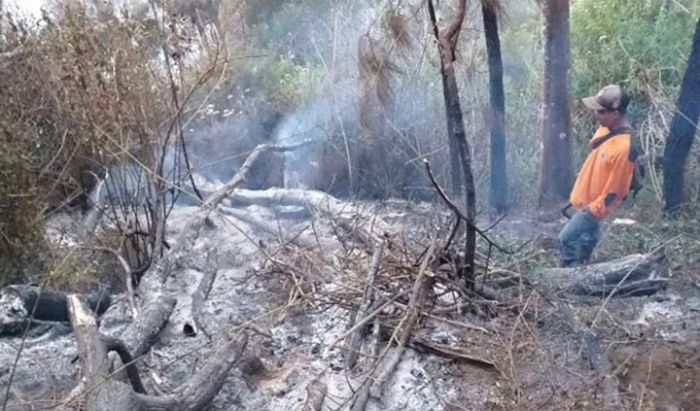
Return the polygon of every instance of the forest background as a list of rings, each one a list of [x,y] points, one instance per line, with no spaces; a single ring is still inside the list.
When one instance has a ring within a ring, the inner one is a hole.
[[[311,140],[314,144],[286,157],[269,156],[252,174],[248,187],[305,186],[352,198],[431,200],[435,195],[421,162],[429,159],[441,181],[448,181],[449,165],[439,61],[430,23],[422,1],[261,0],[251,1],[142,1],[138,2],[66,1],[47,3],[41,15],[25,16],[0,2],[0,263],[0,284],[42,277],[48,271],[58,284],[81,274],[100,273],[92,254],[77,255],[46,238],[45,223],[61,212],[85,212],[101,203],[94,190],[110,175],[105,191],[129,213],[150,212],[147,241],[159,245],[156,221],[164,220],[175,201],[196,202],[207,181],[227,181],[254,147],[262,142],[286,145]],[[634,95],[629,115],[643,149],[651,156],[646,186],[635,201],[638,207],[662,211],[661,161],[700,10],[700,4],[692,0],[571,0],[570,5],[570,100],[575,169],[583,158],[596,121],[579,101],[608,83],[620,83]],[[536,210],[542,146],[543,78],[543,23],[538,1],[507,0],[498,3],[506,110],[506,161],[510,212],[532,212]],[[470,1],[460,37],[456,67],[467,137],[471,146],[479,212],[489,213],[489,78],[480,3]],[[138,244],[143,234],[115,212],[119,234],[96,239],[98,248],[123,249],[125,238]],[[700,199],[698,152],[696,146],[687,161],[685,198],[690,210]],[[144,193],[134,192],[134,181],[149,180]],[[451,5],[440,8],[448,20]]]

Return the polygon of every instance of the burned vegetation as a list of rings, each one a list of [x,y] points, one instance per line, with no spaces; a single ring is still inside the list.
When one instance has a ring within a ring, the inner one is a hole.
[[[562,269],[555,262],[555,242],[564,220],[557,203],[569,188],[575,155],[576,129],[586,129],[591,114],[570,106],[569,90],[588,88],[606,64],[576,65],[585,81],[569,87],[570,46],[586,50],[588,37],[608,41],[600,32],[570,39],[569,30],[592,30],[607,21],[601,15],[590,25],[583,10],[560,0],[534,2],[520,11],[501,1],[284,1],[139,1],[118,6],[112,2],[76,1],[51,3],[34,21],[9,12],[0,0],[0,112],[0,206],[0,400],[3,410],[301,410],[305,411],[444,410],[693,410],[698,404],[700,311],[700,243],[694,211],[674,207],[676,220],[661,218],[660,138],[654,134],[670,117],[669,91],[680,85],[626,81],[644,91],[640,137],[650,159],[647,198],[632,199],[604,229],[601,244],[587,263]],[[602,7],[627,7],[632,18],[656,19],[637,28],[673,26],[672,33],[686,33],[700,8],[684,1],[632,6],[632,0],[583,0],[594,14]],[[621,71],[665,82],[672,68],[634,67]],[[698,187],[689,187],[686,194],[696,202]]]
[[[117,295],[108,310],[89,311],[87,299],[73,293],[55,300],[55,293],[46,295],[70,324],[70,331],[37,330],[57,318],[41,318],[38,309],[17,366],[2,376],[14,375],[8,408],[71,407],[90,409],[298,409],[423,409],[428,406],[457,407],[470,401],[476,409],[512,409],[536,403],[540,410],[570,407],[618,410],[629,400],[620,380],[628,377],[617,368],[634,365],[634,354],[621,362],[613,341],[635,341],[649,335],[692,336],[699,313],[681,301],[670,283],[663,250],[582,267],[533,273],[525,256],[539,252],[543,240],[511,242],[506,250],[477,254],[475,286],[466,288],[460,274],[460,245],[449,242],[455,218],[445,207],[404,203],[347,202],[321,192],[293,189],[247,190],[239,187],[248,168],[244,167],[231,181],[208,195],[202,206],[175,208],[168,233],[170,251],[147,271],[135,292],[133,309],[125,295]],[[549,233],[553,227],[530,219],[501,223],[486,234],[502,240],[505,230],[525,223]],[[2,310],[13,310],[9,295],[21,296],[14,287],[4,289]],[[33,311],[22,304],[19,314],[26,325]],[[509,263],[494,255],[514,252]],[[47,398],[48,392],[64,392],[63,396]],[[249,158],[249,166],[264,146]],[[15,353],[7,349],[7,361]],[[36,391],[36,385],[52,387]]]

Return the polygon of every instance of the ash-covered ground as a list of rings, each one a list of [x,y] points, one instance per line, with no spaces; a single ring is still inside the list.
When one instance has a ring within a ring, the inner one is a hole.
[[[157,344],[138,362],[148,393],[169,393],[183,383],[206,361],[223,333],[246,332],[250,336],[244,358],[235,366],[208,410],[302,410],[310,387],[328,386],[322,410],[348,410],[354,395],[373,365],[371,328],[364,333],[363,355],[352,370],[345,365],[342,337],[358,305],[373,250],[362,243],[352,229],[329,214],[281,201],[273,190],[257,194],[271,201],[225,202],[210,218],[191,248],[183,249],[172,243],[172,252],[181,253],[180,264],[169,274],[164,288],[177,298],[177,305]],[[517,283],[501,292],[502,302],[485,299],[459,309],[461,298],[435,284],[418,326],[413,330],[414,337],[480,359],[486,363],[441,355],[410,344],[379,398],[370,398],[366,410],[604,410],[600,370],[593,369],[581,356],[582,343],[554,304],[524,282]],[[617,378],[625,409],[691,410],[698,402],[695,387],[700,381],[700,358],[694,349],[700,329],[700,293],[687,274],[670,282],[666,291],[654,295],[610,300],[601,311],[602,298],[564,300],[577,318],[589,326],[597,315],[595,327]],[[0,338],[0,387],[7,387],[14,368],[7,409],[55,409],[80,379],[78,352],[69,327],[64,324],[41,324],[33,326],[24,344],[20,335]],[[450,214],[435,205],[391,201],[380,203],[342,203],[343,212],[360,222],[356,227],[382,227],[394,260],[379,269],[392,290],[410,290],[413,284],[411,269],[433,239],[444,239],[449,233]],[[489,265],[493,272],[547,271],[533,262],[547,253],[561,221],[544,222],[526,216],[509,216],[492,231],[493,238],[515,247],[529,240],[517,256],[492,258]],[[126,299],[119,293],[100,321],[100,331],[117,337],[132,319]],[[201,257],[214,255],[216,277],[203,305],[195,308],[192,298],[205,275]],[[175,241],[197,206],[176,207],[169,221],[168,239]],[[381,317],[388,322],[401,316],[401,310],[388,304]],[[149,292],[143,285],[137,292],[137,302]]]

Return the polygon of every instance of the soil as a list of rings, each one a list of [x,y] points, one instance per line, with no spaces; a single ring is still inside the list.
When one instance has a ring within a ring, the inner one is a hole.
[[[619,370],[620,380],[620,388],[626,401],[627,408],[631,410],[650,411],[694,411],[700,408],[700,348],[696,343],[683,344],[663,342],[651,343],[647,342],[617,349],[613,351],[613,356]]]

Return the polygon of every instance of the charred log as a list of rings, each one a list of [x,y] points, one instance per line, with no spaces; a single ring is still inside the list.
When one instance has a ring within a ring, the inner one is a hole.
[[[0,335],[15,335],[21,332],[29,323],[29,319],[45,322],[69,322],[69,316],[66,294],[56,291],[44,291],[35,286],[23,285],[10,285],[0,290]],[[111,296],[105,292],[97,294],[90,294],[85,296],[87,304],[90,310],[98,315],[103,314],[111,304]]]
[[[373,245],[381,241],[386,234],[392,232],[391,227],[385,222],[378,218],[364,219],[355,207],[351,207],[332,196],[322,192],[298,189],[270,189],[265,191],[237,190],[231,199],[233,205],[238,206],[260,205],[269,207],[290,206],[296,206],[315,211],[330,219],[345,230],[349,232],[369,250],[373,249]]]
[[[107,351],[108,352],[114,351],[119,355],[120,359],[125,366],[127,375],[132,386],[135,392],[145,394],[146,392],[140,377],[134,358],[125,344],[121,340],[114,338],[104,338],[104,344]]]
[[[667,279],[663,277],[663,271],[662,262],[665,256],[661,251],[657,253],[632,255],[615,260],[577,268],[558,268],[547,271],[542,282],[549,290],[585,296],[607,296],[612,294],[617,297],[644,295],[653,294],[666,288]]]
[[[173,394],[157,397],[137,392],[123,382],[112,378],[107,353],[110,346],[99,334],[95,319],[77,296],[72,295],[68,297],[68,307],[79,350],[84,380],[95,384],[87,387],[85,409],[89,411],[94,410],[201,410],[213,399],[220,389],[229,371],[241,356],[247,341],[247,337],[234,338],[226,337],[215,353],[200,371],[182,386],[177,388]]]
[[[163,294],[155,294],[150,296],[140,307],[141,314],[138,319],[130,324],[121,335],[121,338],[127,346],[130,353],[137,358],[145,355],[157,341],[160,332],[166,324],[176,304],[176,299],[170,296]]]

